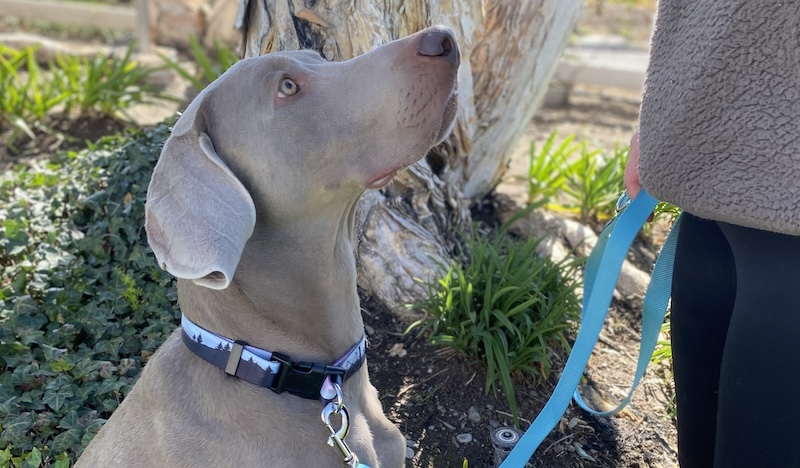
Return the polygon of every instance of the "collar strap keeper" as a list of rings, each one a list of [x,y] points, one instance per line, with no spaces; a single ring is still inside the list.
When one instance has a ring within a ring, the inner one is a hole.
[[[268,388],[277,393],[287,392],[308,399],[330,399],[330,383],[340,383],[355,373],[365,363],[366,353],[366,337],[362,337],[343,357],[331,364],[312,362],[295,362],[286,355],[257,348],[239,340],[232,340],[209,331],[193,323],[183,315],[181,323],[183,342],[194,354],[221,369],[227,374],[260,386]]]
[[[228,375],[235,376],[238,369],[242,354],[245,346],[247,346],[247,343],[239,340],[234,341],[234,342],[224,370]]]

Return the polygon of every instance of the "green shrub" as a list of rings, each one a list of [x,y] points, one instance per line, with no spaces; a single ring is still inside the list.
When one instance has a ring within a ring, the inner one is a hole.
[[[193,74],[183,67],[178,63],[159,53],[158,55],[167,66],[185,79],[191,82],[193,87],[198,91],[202,90],[234,64],[240,59],[236,53],[219,42],[215,42],[214,46],[215,58],[210,57],[195,37],[190,37],[189,42],[193,58],[198,67],[197,72]]]
[[[567,166],[565,173],[565,183],[563,188],[564,206],[577,212],[580,220],[586,222],[591,220],[598,221],[605,221],[614,216],[616,202],[624,188],[623,183],[624,170],[630,148],[618,148],[610,155],[606,155],[601,150],[589,151],[585,143],[580,145],[580,153],[578,158]]]
[[[134,44],[130,44],[122,58],[118,58],[112,55],[106,56],[98,55],[91,58],[57,55],[55,62],[49,65],[53,74],[52,81],[60,91],[66,95],[64,102],[64,113],[70,115],[77,111],[79,117],[94,114],[105,116],[114,116],[119,112],[135,104],[149,102],[154,98],[167,99],[146,83],[146,79],[155,70],[141,66],[131,59]]]
[[[4,46],[0,43],[0,130],[4,126],[13,127],[33,137],[31,127],[34,122],[41,121],[52,109],[66,98],[66,93],[55,85],[53,81],[44,79],[42,72],[35,59],[35,52],[39,46],[32,46],[19,50]]]
[[[566,137],[557,147],[553,148],[557,132],[552,132],[540,150],[537,153],[535,143],[532,143],[529,153],[529,169],[527,177],[528,184],[528,204],[534,203],[543,200],[548,201],[562,189],[565,181],[565,175],[563,169],[567,162],[567,158],[575,152],[576,146],[572,145],[573,135]]]
[[[132,105],[160,99],[175,100],[160,93],[153,87],[146,84],[146,79],[155,70],[143,67],[131,60],[133,45],[129,46],[122,58],[98,55],[92,58],[72,57],[58,54],[47,70],[41,69],[36,60],[37,45],[18,50],[0,45],[0,132],[12,129],[6,142],[9,148],[16,150],[15,143],[23,132],[32,140],[36,139],[37,131],[52,132],[63,120],[87,117],[117,117]]]
[[[432,343],[452,347],[472,359],[485,363],[487,371],[485,389],[487,393],[500,383],[516,423],[518,414],[512,376],[545,381],[551,372],[551,353],[566,353],[570,348],[565,336],[579,316],[579,303],[575,294],[576,284],[573,273],[579,265],[576,261],[555,263],[534,253],[539,241],[514,239],[502,230],[492,239],[473,230],[465,242],[470,255],[462,262],[449,265],[438,282],[427,285],[429,299],[413,306],[426,312],[426,317],[410,326],[408,331],[416,329],[420,335],[428,331]]]
[[[528,204],[543,201],[550,201],[548,208],[575,213],[582,222],[607,220],[614,216],[616,202],[623,188],[623,175],[630,148],[617,148],[610,156],[599,150],[590,151],[585,142],[573,144],[574,136],[570,135],[563,139],[561,143],[555,146],[555,139],[558,133],[552,132],[539,152],[532,146],[529,157],[529,172],[527,178]]]
[[[24,456],[28,466],[40,466],[33,462],[40,458],[43,467],[76,458],[131,388],[145,361],[175,328],[179,315],[174,304],[176,294],[172,278],[157,267],[146,242],[143,226],[143,206],[150,175],[170,128],[163,125],[135,135],[132,139],[110,138],[79,154],[69,153],[31,167],[21,167],[0,177],[0,371],[0,466],[20,466]]]

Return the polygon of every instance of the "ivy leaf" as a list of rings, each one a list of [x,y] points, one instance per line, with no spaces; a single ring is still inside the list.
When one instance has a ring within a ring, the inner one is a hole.
[[[31,429],[36,421],[35,413],[25,413],[12,418],[3,424],[3,430],[0,436],[0,440],[8,442],[14,446],[20,446],[19,448],[31,447],[32,445],[27,437],[26,433]]]
[[[68,468],[70,467],[70,463],[69,456],[65,453],[63,453],[56,457],[56,461],[54,465],[53,464],[53,468]]]
[[[28,467],[33,468],[39,468],[42,462],[42,454],[38,448],[34,447],[26,458],[23,467],[28,468]]]
[[[78,417],[77,412],[73,410],[68,412],[59,422],[58,427],[65,429],[70,429],[77,426],[78,422]]]
[[[112,392],[117,391],[121,388],[124,383],[120,381],[118,377],[113,376],[103,380],[102,382],[96,390],[96,395],[103,395]]]
[[[84,431],[77,427],[73,427],[53,438],[52,443],[52,450],[55,452],[64,452],[71,451],[73,447],[80,443]]]
[[[70,463],[69,456],[65,453],[63,453],[57,457],[56,460],[55,465],[54,463],[53,468],[70,468]]]
[[[50,362],[50,366],[52,370],[59,373],[68,371],[74,368],[74,364],[70,363],[63,359],[59,359],[58,361]]]
[[[47,390],[44,395],[43,402],[56,412],[62,407],[67,399],[74,396],[74,394],[72,390],[68,388],[62,388],[58,390]]]

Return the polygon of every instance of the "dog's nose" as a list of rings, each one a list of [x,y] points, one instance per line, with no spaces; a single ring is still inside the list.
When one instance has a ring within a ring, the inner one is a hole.
[[[431,28],[423,32],[419,41],[417,48],[418,55],[433,57],[441,57],[447,60],[451,64],[457,67],[460,62],[460,56],[456,41],[452,31],[447,28]]]

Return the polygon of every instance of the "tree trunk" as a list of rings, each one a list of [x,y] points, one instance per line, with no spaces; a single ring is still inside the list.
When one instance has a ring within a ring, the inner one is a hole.
[[[330,60],[345,60],[366,52],[383,43],[406,36],[431,25],[442,24],[452,27],[457,37],[463,58],[459,73],[459,110],[453,134],[423,160],[398,176],[394,182],[380,191],[368,191],[359,204],[359,285],[394,310],[424,298],[425,290],[417,279],[429,280],[439,275],[439,265],[448,265],[457,244],[457,230],[468,227],[471,220],[468,204],[485,196],[499,181],[507,165],[513,146],[528,124],[543,94],[580,13],[582,0],[332,0],[242,0],[236,26],[243,32],[243,56],[251,57],[279,50],[313,48]]]

